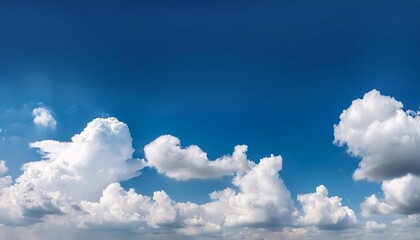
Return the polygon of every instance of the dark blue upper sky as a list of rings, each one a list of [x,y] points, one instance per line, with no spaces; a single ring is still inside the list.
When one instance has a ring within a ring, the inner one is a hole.
[[[285,161],[281,175],[292,194],[311,192],[320,184],[325,184],[332,194],[342,196],[346,204],[356,208],[365,196],[379,190],[379,184],[353,181],[351,175],[359,162],[347,155],[344,148],[333,146],[333,124],[338,123],[339,114],[355,99],[374,88],[403,102],[406,109],[418,109],[420,82],[420,1],[412,1],[205,1],[27,1],[1,0],[0,5],[0,111],[0,128],[10,129],[11,134],[22,136],[26,153],[15,149],[11,143],[0,148],[0,158],[7,160],[13,174],[17,175],[21,163],[38,158],[27,146],[27,142],[44,139],[68,140],[94,118],[107,115],[114,116],[129,125],[138,157],[143,157],[143,146],[162,134],[171,134],[180,138],[184,146],[197,143],[213,159],[231,152],[236,144],[248,144],[249,158],[257,160],[270,154],[281,154]],[[228,179],[205,181],[175,182],[146,169],[142,176],[124,184],[136,187],[141,194],[163,189],[176,200],[205,201],[208,193],[228,184]],[[16,126],[15,121],[31,121],[30,116],[20,116],[17,112],[26,105],[33,106],[40,102],[51,108],[59,124],[54,132],[29,134],[33,129]]]

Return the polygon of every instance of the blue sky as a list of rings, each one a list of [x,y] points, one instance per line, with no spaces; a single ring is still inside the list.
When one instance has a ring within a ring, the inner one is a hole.
[[[11,176],[14,180],[22,174],[21,165],[27,162],[38,161],[41,157],[36,150],[29,148],[29,143],[49,139],[68,143],[72,136],[79,133],[95,118],[114,117],[128,126],[133,142],[134,158],[145,158],[144,147],[160,136],[170,134],[180,139],[182,146],[197,145],[213,160],[232,152],[236,144],[248,145],[248,158],[258,163],[260,159],[274,154],[284,157],[280,176],[295,203],[299,194],[311,193],[321,184],[328,188],[329,195],[342,197],[342,204],[354,210],[362,226],[366,221],[361,214],[360,204],[371,194],[383,195],[381,187],[386,179],[354,180],[352,175],[365,155],[352,156],[346,152],[347,147],[360,145],[343,140],[343,148],[334,144],[334,125],[340,123],[340,114],[351,105],[353,100],[361,98],[373,89],[380,91],[381,97],[391,96],[404,104],[404,110],[419,110],[420,22],[418,16],[420,5],[417,1],[396,2],[392,1],[236,1],[127,1],[123,3],[115,1],[6,1],[0,2],[0,127],[3,140],[0,145],[0,159],[5,160]],[[164,190],[174,202],[191,202],[202,204],[210,202],[209,193],[231,187],[233,176],[228,174],[216,178],[181,181],[157,172],[157,167],[144,167],[138,177],[117,178],[124,189],[135,188],[136,193],[152,197],[154,191]],[[34,124],[33,108],[45,108],[58,124],[54,127]],[[377,222],[386,222],[389,216],[383,213]],[[408,128],[414,139],[419,137]]]

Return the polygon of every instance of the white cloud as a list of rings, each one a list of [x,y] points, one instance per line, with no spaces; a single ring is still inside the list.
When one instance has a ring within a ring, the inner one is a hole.
[[[378,199],[375,194],[372,195],[366,198],[364,202],[362,202],[360,206],[362,213],[363,216],[368,217],[372,215],[383,215],[388,214],[394,211],[394,207]]]
[[[233,156],[224,156],[213,161],[209,160],[206,153],[202,151],[199,147],[194,145],[184,148],[180,148],[180,140],[173,136],[165,135],[158,138],[145,146],[144,150],[148,166],[156,168],[158,172],[164,174],[169,177],[179,180],[216,178],[228,175],[232,175],[237,172],[241,173],[249,169],[253,166],[253,163],[247,160],[246,157],[247,146],[243,145],[236,146],[232,155]]]
[[[33,121],[35,124],[44,127],[49,127],[53,129],[55,129],[57,122],[53,116],[52,117],[51,111],[43,107],[37,107],[32,110],[32,114],[34,118]]]
[[[334,143],[338,145],[347,145],[349,153],[355,156],[362,158],[358,168],[353,175],[354,179],[385,180],[403,176],[409,173],[416,174],[420,174],[420,138],[420,117],[419,112],[407,111],[402,110],[403,104],[391,97],[381,95],[378,90],[372,90],[364,95],[363,99],[354,100],[349,108],[343,111],[341,115],[339,124],[334,126]]]
[[[298,200],[302,205],[303,214],[300,219],[300,222],[305,225],[315,225],[321,229],[325,229],[329,230],[334,229],[343,229],[355,226],[358,221],[355,214],[353,210],[346,206],[342,206],[341,202],[341,198],[336,196],[332,197],[328,197],[328,191],[326,187],[321,185],[316,188],[316,192],[302,195],[298,195]]]
[[[385,199],[387,203],[395,207],[395,211],[402,213],[410,214],[415,213],[420,213],[420,177],[411,174],[407,174],[406,176],[399,178],[391,180],[385,181],[382,184],[382,189],[384,193]]]
[[[382,223],[378,223],[375,221],[366,221],[365,226],[364,226],[366,230],[373,232],[383,232],[386,227],[386,224]]]
[[[410,174],[405,175],[405,176],[391,180],[384,181],[382,184],[382,190],[384,195],[383,199],[378,200],[375,194],[366,199],[361,205],[362,213],[367,216],[372,215],[382,215],[395,213],[406,214],[411,214],[420,213],[420,177]]]
[[[113,118],[96,119],[89,123],[83,131],[73,137],[71,142],[60,142],[49,140],[31,143],[30,147],[39,148],[44,160],[26,163],[22,168],[23,174],[17,178],[15,185],[10,185],[11,179],[3,179],[6,186],[1,189],[0,200],[0,223],[9,224],[29,224],[40,221],[48,214],[63,214],[75,210],[76,205],[73,201],[88,200],[97,200],[101,195],[102,190],[109,184],[115,181],[122,181],[138,175],[138,171],[142,168],[144,162],[132,158],[133,149],[131,145],[131,138],[127,125]]]
[[[259,163],[247,172],[242,175],[238,174],[232,181],[233,185],[239,189],[239,193],[229,187],[222,191],[214,192],[210,195],[213,201],[204,205],[203,210],[208,214],[218,214],[222,216],[222,220],[226,226],[268,226],[266,225],[274,226],[291,225],[297,216],[297,212],[291,199],[290,194],[277,172],[282,169],[282,160],[281,156],[273,156],[261,159]]]
[[[98,202],[94,202],[82,201],[81,204],[82,209],[86,212],[86,215],[77,215],[77,221],[82,227],[97,226],[101,225],[104,226],[125,226],[125,228],[140,228],[139,222],[145,222],[148,214],[148,209],[151,200],[150,197],[139,195],[132,189],[126,192],[120,185],[119,183],[112,183],[104,189],[101,197]]]
[[[170,225],[175,222],[178,213],[173,202],[169,197],[164,191],[156,191],[158,192],[154,192],[152,200],[155,202],[150,206],[149,210],[149,214],[147,218],[148,223],[153,227],[159,227],[159,226],[168,224]]]
[[[8,169],[4,160],[1,160],[0,163],[0,175],[3,175],[7,173],[9,169]]]
[[[36,188],[46,191],[60,191],[75,200],[97,200],[101,195],[102,190],[109,184],[113,182],[126,180],[138,175],[140,170],[143,166],[143,161],[131,158],[134,151],[132,147],[132,139],[127,125],[114,118],[97,118],[90,122],[82,132],[72,137],[71,142],[61,142],[50,140],[31,143],[29,147],[38,148],[43,156],[44,160],[35,162],[26,163],[22,168],[25,172],[15,181],[19,183],[29,183],[34,184]],[[79,184],[83,188],[76,188]]]
[[[61,214],[63,209],[67,207],[68,201],[62,197],[58,191],[54,192],[39,191],[35,189],[33,184],[27,182],[25,183],[12,185],[13,181],[11,176],[0,177],[0,223],[11,225],[27,225],[39,222],[42,217],[48,214]],[[5,164],[5,161],[0,161],[0,169],[1,175],[5,174],[8,170]],[[62,204],[64,200],[67,204]]]
[[[340,115],[340,122],[334,128],[335,143],[339,145],[347,145],[349,153],[362,159],[353,176],[355,180],[362,179],[381,181],[383,196],[378,198],[375,194],[368,197],[361,204],[362,215],[366,217],[373,215],[414,214],[420,214],[420,112],[409,111],[403,111],[403,104],[391,97],[381,95],[379,91],[373,90],[364,95],[363,99],[354,100],[349,108]]]
[[[221,226],[217,224],[209,222],[206,222],[201,216],[199,217],[195,215],[194,217],[184,220],[183,223],[184,227],[179,229],[177,229],[177,233],[188,236],[201,236],[209,234],[215,234],[221,232]]]

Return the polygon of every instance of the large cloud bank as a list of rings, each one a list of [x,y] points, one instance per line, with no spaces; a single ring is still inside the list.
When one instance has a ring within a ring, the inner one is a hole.
[[[4,176],[8,171],[5,161],[0,162],[0,214],[0,233],[5,227],[22,226],[29,228],[75,228],[71,231],[121,231],[149,238],[164,236],[224,237],[233,238],[240,236],[247,230],[258,236],[269,236],[273,234],[260,230],[268,228],[276,229],[285,238],[293,238],[304,235],[307,231],[302,228],[343,229],[354,227],[358,222],[352,210],[345,206],[341,206],[341,198],[327,196],[327,189],[323,186],[318,187],[316,192],[300,195],[298,199],[302,207],[302,211],[296,208],[290,193],[279,174],[283,166],[283,160],[281,156],[272,155],[255,162],[246,158],[247,145],[237,145],[231,155],[225,155],[214,160],[208,159],[206,153],[197,146],[181,147],[180,139],[169,135],[159,137],[144,147],[146,160],[133,158],[132,138],[128,126],[114,118],[98,118],[90,122],[82,132],[73,136],[69,142],[47,140],[31,143],[29,147],[37,149],[42,156],[41,160],[24,164],[22,175],[14,180],[9,176]],[[204,179],[231,176],[231,187],[210,193],[210,201],[202,204],[187,202],[176,202],[164,191],[157,189],[152,196],[139,195],[134,189],[124,190],[119,182],[139,176],[140,172],[143,167],[155,168],[159,173],[175,180]],[[320,213],[322,217],[313,217]]]
[[[247,158],[247,145],[235,145],[232,154],[227,154],[215,159],[209,159],[206,152],[196,145],[183,147],[179,138],[169,135],[160,136],[144,147],[145,160],[133,158],[132,138],[128,126],[115,118],[98,118],[90,122],[81,133],[74,135],[69,142],[47,140],[30,143],[30,147],[36,149],[41,155],[41,160],[27,163],[22,166],[23,173],[15,179],[7,175],[8,169],[5,161],[0,161],[0,233],[12,239],[41,239],[39,233],[50,238],[85,239],[100,236],[104,238],[183,239],[189,237],[193,238],[312,239],[320,237],[330,238],[369,239],[394,229],[400,234],[404,225],[414,227],[419,225],[420,207],[420,125],[418,112],[403,110],[403,104],[392,97],[384,96],[379,91],[373,90],[353,102],[340,116],[340,121],[334,128],[334,144],[347,147],[349,154],[361,159],[359,165],[353,175],[354,180],[366,179],[380,182],[383,194],[368,196],[360,206],[362,215],[367,218],[376,215],[389,215],[398,214],[399,218],[387,224],[372,220],[360,221],[354,210],[344,205],[340,196],[329,196],[329,190],[322,184],[311,193],[297,194],[297,206],[280,175],[283,168],[283,158],[279,155],[272,155],[256,161]],[[160,174],[177,181],[202,180],[225,177],[231,180],[231,186],[208,194],[211,200],[202,204],[174,201],[163,189],[158,189],[150,196],[139,194],[133,189],[124,189],[119,182],[138,177],[144,167],[155,169]],[[34,115],[39,125],[50,127],[47,113],[38,112]],[[63,236],[60,231],[75,233]]]

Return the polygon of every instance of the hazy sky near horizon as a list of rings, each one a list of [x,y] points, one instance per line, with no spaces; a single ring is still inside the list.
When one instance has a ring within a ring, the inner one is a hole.
[[[420,38],[419,3],[415,1],[396,2],[392,1],[144,1],[6,1],[0,1],[0,161],[0,233],[13,239],[99,238],[150,239],[218,238],[227,239],[254,237],[258,239],[370,239],[385,238],[415,239],[420,223],[420,151],[420,79]]]

